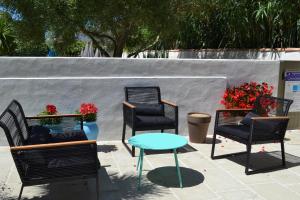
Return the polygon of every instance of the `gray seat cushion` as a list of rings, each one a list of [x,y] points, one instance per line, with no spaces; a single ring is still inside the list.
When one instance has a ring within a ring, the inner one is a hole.
[[[219,132],[224,133],[221,135],[227,136],[231,138],[236,138],[244,140],[248,140],[249,139],[250,131],[250,127],[246,125],[223,125],[216,128],[216,131]],[[252,139],[253,141],[268,140],[273,140],[280,139],[280,135],[276,133],[268,131],[264,129],[255,129],[253,134]]]
[[[255,123],[255,128],[263,130],[270,132],[273,132],[277,130],[280,126],[281,125],[281,121],[277,120],[257,120]],[[241,122],[243,124],[249,126],[251,125],[251,118],[254,117],[260,117],[260,115],[258,115],[252,112],[249,112],[243,119]]]
[[[87,136],[85,135],[84,131],[78,130],[73,130],[71,131],[64,131],[63,133],[59,133],[51,134],[51,137],[50,137],[48,142],[51,143],[63,142],[78,141],[83,140],[87,140]]]
[[[50,130],[47,128],[43,126],[37,125],[33,126],[30,126],[29,129],[30,133],[26,142],[29,145],[39,144],[43,144],[48,143],[50,136]]]
[[[136,127],[139,128],[148,128],[149,130],[157,128],[159,128],[161,129],[165,127],[167,128],[170,127],[174,127],[175,123],[175,121],[169,118],[162,116],[153,116],[137,115],[136,118]]]
[[[142,104],[134,103],[132,104],[136,106],[135,111],[136,111],[136,115],[149,115],[153,116],[162,115],[164,114],[163,107],[163,105],[161,104]]]

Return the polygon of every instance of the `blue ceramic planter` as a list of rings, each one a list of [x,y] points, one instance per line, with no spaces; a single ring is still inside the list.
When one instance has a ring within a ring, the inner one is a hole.
[[[99,132],[99,128],[96,122],[83,122],[83,129],[89,141],[90,140],[97,140],[97,139]],[[75,130],[80,130],[80,124],[77,124],[75,128]]]
[[[97,140],[98,134],[99,134],[99,130],[98,126],[96,122],[83,122],[83,129],[86,135],[89,140]]]

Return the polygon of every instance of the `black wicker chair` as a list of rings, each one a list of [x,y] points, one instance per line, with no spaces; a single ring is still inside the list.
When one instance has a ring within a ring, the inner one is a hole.
[[[3,129],[10,145],[10,150],[13,158],[22,183],[21,190],[18,199],[21,199],[24,186],[30,186],[62,181],[70,181],[76,179],[90,178],[91,177],[96,178],[96,190],[98,199],[98,169],[100,165],[97,155],[97,146],[96,141],[88,141],[82,129],[82,115],[63,115],[49,116],[25,117],[22,107],[16,100],[13,100],[0,117],[0,125]],[[42,119],[59,117],[62,123],[66,124],[62,133],[54,134],[50,134],[48,129],[36,124]],[[81,118],[81,130],[75,132],[72,123],[76,123],[75,118]]]
[[[225,109],[217,110],[214,131],[212,146],[211,157],[213,159],[222,158],[246,153],[246,159],[245,172],[247,175],[274,169],[278,166],[249,171],[249,167],[251,151],[251,145],[258,143],[273,143],[275,140],[281,143],[282,166],[285,167],[285,162],[284,139],[289,119],[287,116],[289,108],[293,101],[291,100],[273,97],[264,96],[260,96],[255,101],[253,109]],[[216,138],[217,134],[246,145],[246,152],[242,152],[224,155],[214,156]],[[241,119],[242,116],[242,121],[236,119]]]
[[[126,124],[127,125],[132,128],[132,136],[134,136],[136,131],[157,130],[161,130],[162,133],[166,129],[175,129],[175,133],[178,134],[178,109],[177,105],[168,101],[161,99],[160,87],[125,87],[125,102],[123,102],[123,128],[122,141],[125,145]],[[132,156],[135,157],[135,149],[136,148],[132,147],[131,152]]]

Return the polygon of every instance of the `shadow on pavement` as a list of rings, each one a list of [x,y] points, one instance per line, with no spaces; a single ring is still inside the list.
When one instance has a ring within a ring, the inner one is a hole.
[[[250,169],[255,170],[256,170],[268,167],[277,166],[281,165],[281,151],[272,151],[270,152],[263,152],[251,153],[250,162]],[[293,167],[298,166],[300,165],[300,157],[287,153],[285,153],[286,161],[286,167],[289,168]],[[246,155],[240,155],[236,156],[228,157],[228,159],[240,165],[245,166],[246,160]],[[286,169],[287,168],[279,168],[272,170],[268,170],[270,171],[274,171]]]
[[[167,167],[160,167],[155,169],[148,172],[147,177],[152,183],[166,187],[179,188],[179,182],[177,174],[176,167],[169,166]],[[182,177],[183,188],[188,187],[192,187],[200,184],[203,183],[204,179],[205,179],[202,173],[192,169],[183,167],[180,167],[180,169]]]

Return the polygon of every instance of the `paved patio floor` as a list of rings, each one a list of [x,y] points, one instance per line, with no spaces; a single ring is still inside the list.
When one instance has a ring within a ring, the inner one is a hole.
[[[104,141],[99,143],[99,157],[103,167],[99,170],[101,199],[106,200],[136,199],[151,200],[155,199],[164,200],[197,200],[222,199],[239,200],[251,199],[264,200],[262,199],[279,200],[285,199],[294,200],[300,200],[300,131],[290,131],[287,133],[286,146],[286,152],[287,168],[266,173],[257,174],[246,176],[244,173],[244,164],[245,156],[240,156],[216,160],[210,160],[211,140],[209,137],[206,144],[190,144],[179,152],[178,156],[182,174],[184,187],[183,189],[179,188],[175,168],[175,164],[173,154],[169,153],[164,153],[154,154],[150,152],[145,156],[142,185],[141,191],[137,191],[136,187],[137,175],[136,169],[137,158],[132,158],[124,146],[120,141]],[[23,194],[23,199],[28,200],[72,200],[90,200],[95,199],[96,195],[95,180],[91,179],[86,181],[82,180],[69,183],[60,183],[48,185],[25,187]],[[20,180],[7,147],[0,147],[0,199],[16,199],[21,186]],[[265,166],[280,164],[280,144],[268,144],[266,145],[255,145],[253,149],[252,158],[252,168],[257,168]],[[216,154],[221,154],[245,150],[245,146],[223,138],[218,138],[218,143],[216,149]]]

